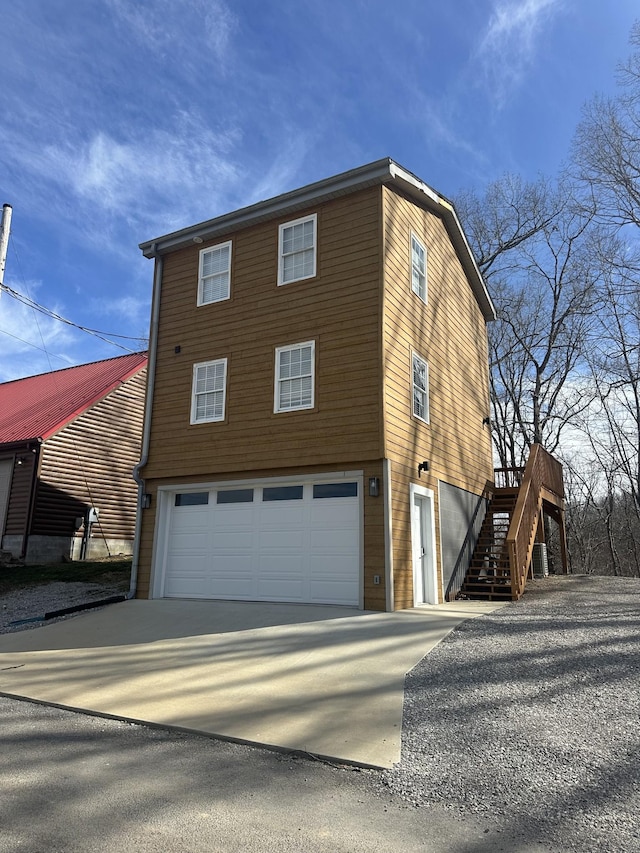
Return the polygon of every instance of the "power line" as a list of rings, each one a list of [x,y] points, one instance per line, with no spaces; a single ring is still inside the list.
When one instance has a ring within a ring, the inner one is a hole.
[[[63,358],[54,354],[50,354],[45,348],[41,347],[14,334],[3,329],[0,329],[0,333],[11,337],[15,339],[44,353],[48,356],[52,355],[62,361],[67,361]]]
[[[104,341],[129,352],[135,352],[109,338],[118,338],[122,340],[126,340],[143,342],[146,346],[147,339],[143,337],[130,336],[107,332],[89,328],[74,322],[41,305],[23,294],[4,284],[0,284],[1,290],[6,293],[17,301],[32,309],[37,311],[50,318],[63,323],[99,338]]]

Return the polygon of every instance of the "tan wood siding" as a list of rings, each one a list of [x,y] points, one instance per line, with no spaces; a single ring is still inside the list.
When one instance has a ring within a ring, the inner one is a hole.
[[[411,607],[413,600],[409,483],[414,482],[434,491],[436,518],[436,545],[439,564],[438,481],[443,481],[477,494],[481,493],[492,476],[492,460],[489,430],[481,424],[489,413],[488,358],[485,322],[441,219],[419,207],[389,188],[384,188],[384,225],[385,289],[383,323],[385,410],[385,453],[392,462],[392,502],[393,510],[395,607]],[[412,415],[412,350],[428,362],[429,374],[429,424],[424,423]],[[427,305],[411,291],[410,241],[412,230],[427,248]],[[430,462],[430,471],[418,478],[417,464],[424,459]]]
[[[138,488],[132,477],[132,468],[140,460],[146,372],[144,368],[45,442],[41,449],[42,458],[38,481],[36,503],[31,533],[48,536],[61,536],[73,534],[75,517],[84,515],[86,507],[95,506],[100,510],[99,524],[94,525],[93,536],[111,539],[133,539]]]
[[[232,241],[231,299],[198,308],[196,298],[199,245],[169,254],[164,261],[155,391],[151,427],[150,458],[143,475],[148,478],[216,474],[241,471],[259,471],[295,465],[345,465],[380,457],[379,308],[380,254],[379,241],[380,191],[376,187],[298,214],[318,213],[317,277],[277,287],[278,219],[224,237]],[[316,346],[315,407],[308,411],[273,413],[275,347],[313,340]],[[193,363],[228,358],[227,404],[225,422],[193,425],[189,424]]]

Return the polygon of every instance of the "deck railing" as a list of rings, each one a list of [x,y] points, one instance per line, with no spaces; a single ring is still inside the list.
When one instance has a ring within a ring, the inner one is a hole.
[[[504,467],[494,469],[495,488],[519,488],[522,483],[525,467]]]
[[[517,600],[523,592],[532,555],[540,513],[545,493],[559,502],[564,498],[562,467],[540,444],[534,444],[522,476],[522,480],[516,504],[507,535],[507,547],[509,552],[511,571],[512,599]],[[507,471],[514,469],[501,469]]]

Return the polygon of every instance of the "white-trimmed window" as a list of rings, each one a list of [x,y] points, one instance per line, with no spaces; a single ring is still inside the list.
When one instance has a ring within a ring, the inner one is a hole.
[[[427,255],[426,248],[413,232],[411,235],[411,284],[413,292],[424,302],[427,303]]]
[[[275,360],[275,382],[274,411],[278,412],[314,408],[315,341],[303,343],[277,348]]]
[[[429,423],[428,375],[428,363],[416,353],[412,353],[412,412],[415,417],[425,422]]]
[[[282,224],[279,228],[279,252],[278,285],[284,284],[313,277],[316,275],[317,214]]]
[[[203,305],[225,300],[230,298],[230,276],[232,243],[230,241],[200,251],[199,262],[198,305]]]
[[[226,381],[227,369],[227,358],[212,361],[194,364],[193,371],[192,401],[191,410],[191,424],[224,420],[225,414]]]

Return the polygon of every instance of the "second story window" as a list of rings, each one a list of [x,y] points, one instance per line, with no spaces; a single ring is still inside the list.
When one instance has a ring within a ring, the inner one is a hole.
[[[413,233],[411,236],[411,284],[413,292],[424,302],[427,303],[427,292],[426,261],[427,257],[426,248]]]
[[[278,285],[314,277],[316,272],[317,214],[282,224],[279,229],[279,252]]]
[[[193,377],[191,411],[191,424],[208,422],[223,421],[225,416],[225,405],[227,362],[227,358],[195,364],[193,370]]]
[[[425,422],[429,423],[428,379],[428,367],[427,362],[414,352],[412,358],[412,412],[415,417]]]
[[[199,263],[198,306],[225,300],[230,298],[231,241],[210,248],[201,250]]]
[[[314,380],[315,366],[314,361],[315,341],[288,346],[276,348],[274,411],[278,412],[314,408]]]

